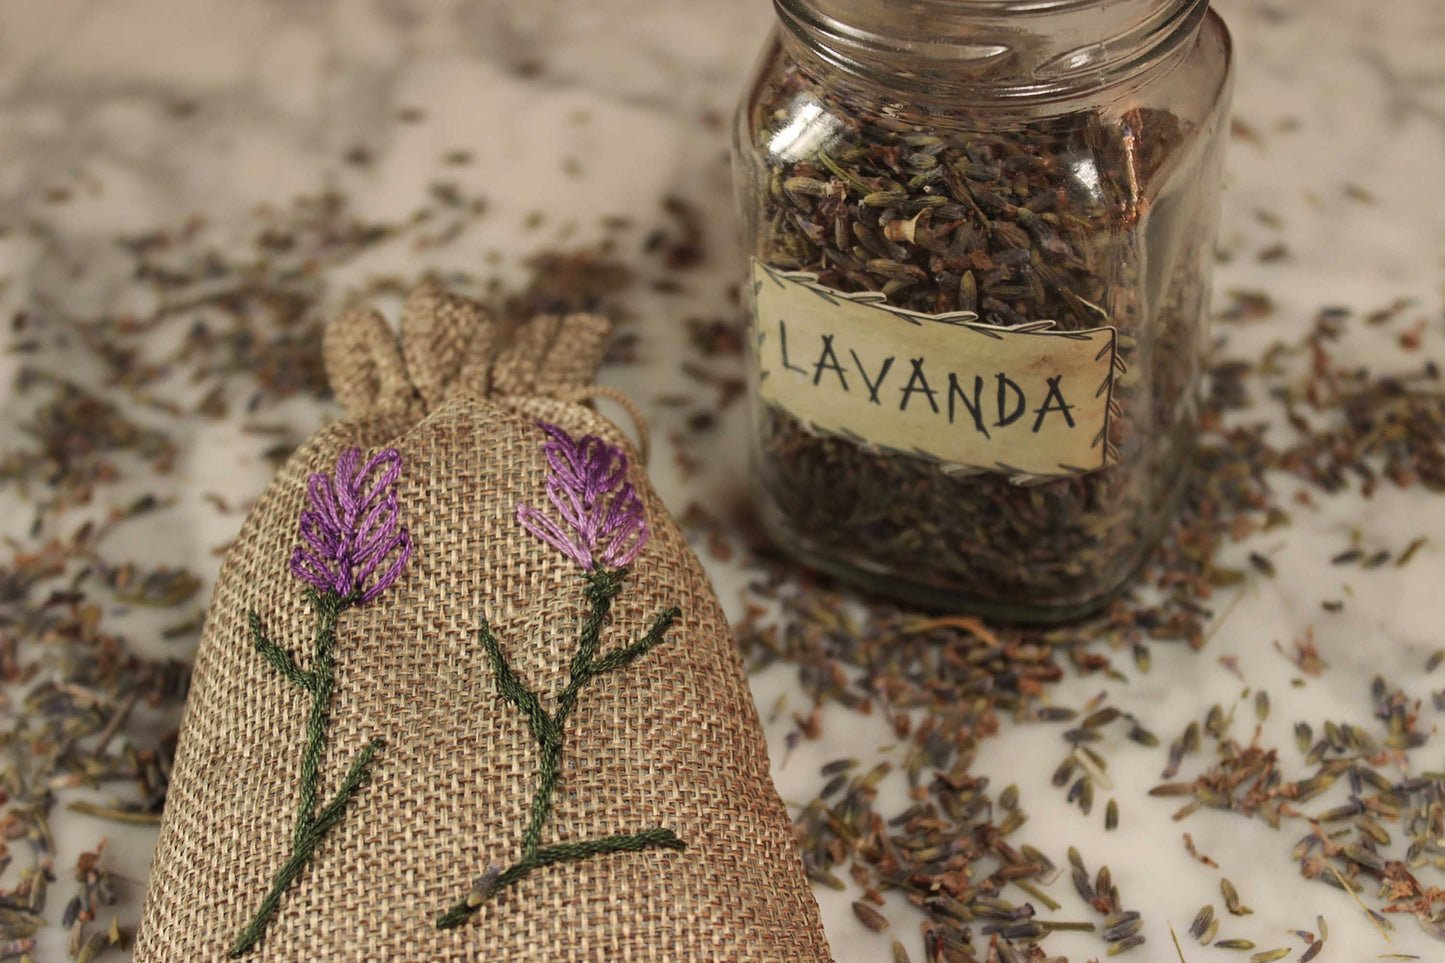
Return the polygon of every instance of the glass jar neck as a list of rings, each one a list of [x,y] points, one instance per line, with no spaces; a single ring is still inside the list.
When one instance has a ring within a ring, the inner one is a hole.
[[[773,0],[785,32],[812,57],[888,89],[956,100],[1031,103],[1069,99],[1120,83],[1160,63],[1194,37],[1207,12],[1210,0]]]

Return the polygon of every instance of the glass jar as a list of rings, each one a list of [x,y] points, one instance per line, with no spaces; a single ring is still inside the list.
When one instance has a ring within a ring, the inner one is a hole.
[[[1084,615],[1121,589],[1173,518],[1196,436],[1201,365],[1232,71],[1230,39],[1206,0],[774,0],[779,19],[736,115],[734,171],[751,274],[752,478],[763,524],[784,548],[814,567],[914,603],[1030,621],[1055,621]]]

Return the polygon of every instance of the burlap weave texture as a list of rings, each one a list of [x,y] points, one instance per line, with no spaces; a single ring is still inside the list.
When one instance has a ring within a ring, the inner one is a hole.
[[[335,693],[319,795],[330,798],[359,749],[375,736],[385,739],[370,778],[289,891],[260,943],[244,957],[258,963],[368,961],[821,961],[830,958],[785,812],[771,784],[761,727],[725,620],[702,569],[634,460],[628,474],[643,500],[651,535],[628,575],[604,631],[604,648],[640,637],[661,610],[676,605],[682,613],[662,646],[584,689],[567,729],[562,782],[543,840],[546,844],[667,826],[688,845],[685,850],[617,853],[545,867],[489,899],[467,925],[438,931],[435,921],[491,862],[515,861],[536,783],[537,747],[523,716],[499,696],[478,632],[485,616],[518,675],[547,702],[563,686],[585,608],[582,570],[520,527],[517,505],[544,503],[546,475],[538,419],[626,446],[615,426],[573,399],[585,391],[606,345],[606,322],[586,316],[539,318],[504,340],[472,303],[425,288],[407,303],[400,346],[377,315],[353,311],[334,324],[325,345],[328,375],[349,413],[298,449],[254,508],[222,567],[199,651],[135,955],[138,963],[222,961],[290,850],[309,698],[259,658],[247,627],[247,612],[256,611],[271,639],[305,663],[315,621],[288,565],[310,474],[327,471],[348,447],[397,449],[405,462],[396,490],[416,550],[396,584],[373,602],[343,612],[338,633]]]

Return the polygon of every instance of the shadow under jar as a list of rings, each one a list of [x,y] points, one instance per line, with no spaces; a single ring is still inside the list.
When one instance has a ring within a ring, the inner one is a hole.
[[[1206,0],[774,0],[779,19],[737,113],[734,165],[754,302],[751,345],[752,475],[763,524],[783,547],[812,566],[914,603],[1029,621],[1056,621],[1085,615],[1120,590],[1172,519],[1194,447],[1211,263],[1232,72],[1229,34]]]

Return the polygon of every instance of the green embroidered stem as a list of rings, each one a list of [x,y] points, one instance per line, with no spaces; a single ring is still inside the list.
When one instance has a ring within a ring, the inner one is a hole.
[[[381,738],[372,739],[353,762],[334,799],[317,813],[318,775],[326,747],[335,664],[335,630],[340,613],[357,598],[308,592],[317,616],[314,656],[310,671],[301,671],[290,654],[265,638],[257,614],[251,611],[249,619],[256,650],[286,678],[313,695],[307,727],[307,741],[302,760],[300,798],[290,857],[277,872],[270,891],[230,951],[232,958],[243,955],[259,941],[277,911],[281,897],[307,865],[326,832],[342,819],[349,804],[369,776],[374,755],[385,744]]]
[[[683,850],[686,844],[669,829],[655,828],[637,834],[608,836],[596,840],[539,848],[532,856],[523,859],[499,875],[489,891],[488,895],[516,882],[535,870],[557,862],[581,860],[592,856],[610,853],[643,851],[652,848]],[[480,904],[472,905],[471,901],[463,901],[438,919],[438,929],[452,928],[462,924],[474,913]]]
[[[313,697],[307,727],[307,742],[302,761],[300,798],[292,848],[299,848],[313,821],[317,800],[319,767],[326,745],[326,735],[329,723],[331,698],[334,686],[335,630],[340,612],[350,600],[328,593],[324,595],[308,591],[318,617],[312,668],[309,674],[310,687]]]
[[[612,603],[619,593],[626,570],[610,571],[595,569],[587,573],[588,586],[584,593],[591,606],[579,638],[579,646],[571,664],[569,684],[558,699],[557,721],[560,727],[575,706],[581,687],[590,676],[591,663],[600,645],[601,629],[610,612]]]
[[[480,895],[462,901],[438,918],[438,928],[452,928],[466,921],[491,894],[525,877],[532,870],[564,860],[581,860],[597,854],[658,848],[682,850],[686,845],[669,829],[655,828],[640,833],[540,847],[540,839],[551,810],[561,773],[561,756],[566,720],[576,706],[582,687],[600,674],[627,666],[663,641],[667,630],[681,614],[679,608],[669,608],[658,615],[648,632],[638,641],[597,658],[602,630],[628,570],[595,570],[588,572],[585,596],[591,604],[579,635],[578,649],[571,663],[568,683],[558,697],[555,714],[548,714],[538,697],[517,678],[485,618],[479,636],[487,652],[499,694],[523,712],[539,749],[538,782],[531,806],[529,821],[522,838],[522,858],[484,887]]]

